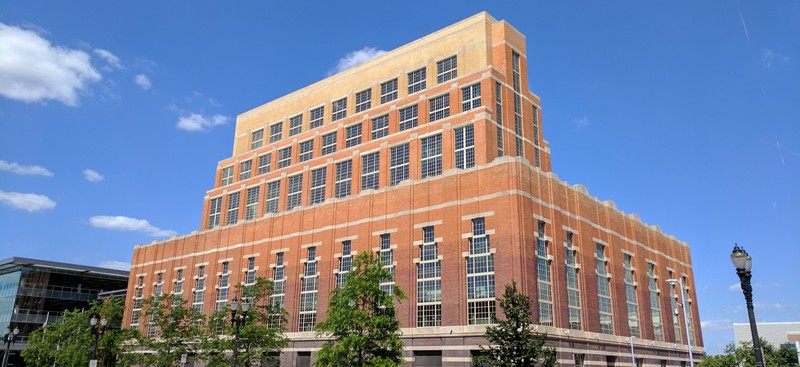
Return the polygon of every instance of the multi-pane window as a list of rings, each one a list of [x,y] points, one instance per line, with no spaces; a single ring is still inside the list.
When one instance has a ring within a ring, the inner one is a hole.
[[[449,93],[429,99],[429,121],[435,121],[444,118],[448,117],[450,114],[450,104]]]
[[[280,190],[280,180],[267,183],[267,192],[265,206],[265,213],[277,213],[278,209]]]
[[[577,248],[573,244],[574,233],[567,231],[566,234],[565,250],[566,264],[566,277],[568,308],[568,320],[570,329],[574,329],[578,330],[582,329],[581,314],[581,307],[579,281],[578,272],[578,266],[576,259]]]
[[[496,303],[495,298],[495,287],[494,258],[491,251],[489,237],[486,233],[485,218],[474,218],[472,222],[472,234],[469,240],[469,254],[467,258],[467,305],[468,325],[491,323],[495,314]]]
[[[438,245],[435,241],[434,234],[434,226],[423,227],[423,242],[420,248],[420,257],[417,266],[417,327],[440,326],[441,322],[441,261],[438,255]]]
[[[388,135],[389,127],[388,129],[389,115],[382,115],[371,120],[372,125],[371,126],[371,136],[372,140],[378,139],[387,135]]]
[[[678,343],[682,343],[682,330],[680,325],[679,320],[678,312],[673,312],[673,323],[675,342]],[[671,310],[678,310],[678,302],[677,304],[678,297],[675,289],[676,287],[674,282],[669,288],[670,290],[670,294]],[[670,269],[668,279],[673,279],[673,273]]]
[[[336,269],[336,288],[340,287],[344,285],[347,279],[347,275],[352,268],[353,254],[351,248],[351,240],[346,240],[342,242],[342,252],[339,258],[339,266],[337,271]]]
[[[409,144],[407,143],[401,145],[390,147],[390,186],[394,186],[400,182],[409,178]]]
[[[545,235],[545,222],[541,220],[538,221],[536,236],[536,264],[537,274],[538,296],[539,324],[549,326],[553,326],[553,300],[552,289],[551,260],[548,252],[549,242]]]
[[[663,324],[661,314],[659,292],[657,282],[657,277],[655,273],[655,264],[647,262],[648,270],[647,272],[648,276],[648,289],[649,293],[653,328],[655,340],[660,341],[664,341]]]
[[[331,121],[336,121],[345,117],[346,117],[347,103],[347,97],[343,98],[332,102],[332,112]]]
[[[605,255],[605,250],[606,246],[600,243],[596,243],[596,251],[595,255],[596,259],[597,286],[598,294],[598,299],[600,322],[600,331],[609,334],[613,334],[613,313],[610,286],[610,275],[608,271],[607,262]]]
[[[233,181],[233,174],[234,168],[233,166],[229,166],[222,169],[220,185],[225,186],[231,184]]]
[[[314,139],[303,141],[299,143],[299,148],[298,161],[301,162],[309,160],[313,158],[313,147]]]
[[[217,291],[216,302],[215,310],[219,311],[225,308],[228,299],[230,287],[230,283],[229,279],[230,275],[229,262],[224,260],[222,263],[222,270],[219,276]]]
[[[325,185],[327,177],[327,167],[320,167],[322,168],[315,169],[311,171],[311,182],[309,203],[314,204],[323,202],[325,199]]]
[[[362,125],[361,123],[353,125],[346,128],[346,134],[345,147],[350,147],[355,146],[361,143],[362,133]]]
[[[691,304],[691,300],[686,300],[686,309],[684,310],[686,319],[687,319],[688,325],[689,343],[692,345],[696,345],[695,340],[694,329],[693,316]],[[688,279],[684,275],[683,280],[683,284],[685,288],[682,291],[682,297],[686,297],[689,293],[688,285]]]
[[[303,332],[308,331],[313,331],[316,323],[316,316],[318,285],[317,260],[315,254],[316,247],[312,246],[308,248],[308,256],[303,265],[304,269],[301,279],[300,305],[299,312],[300,317],[299,322],[299,331]]]
[[[495,110],[497,126],[497,137],[498,157],[503,156],[504,154],[504,149],[503,130],[502,126],[503,122],[502,99],[502,86],[500,82],[496,82],[495,89]]]
[[[239,209],[240,203],[240,192],[236,192],[228,195],[228,204],[227,211],[226,224],[235,224],[238,220]]]
[[[539,110],[538,112],[538,107],[534,105],[532,106],[533,126],[533,138],[535,158],[535,166],[540,168],[540,160],[539,139],[539,129],[538,116]]]
[[[391,279],[382,279],[380,285],[381,290],[382,290],[388,294],[393,294],[394,290],[394,283],[395,267],[393,257],[393,250],[391,244],[390,234],[380,234],[380,248],[378,252],[378,256],[383,269],[388,269],[391,274]]]
[[[216,227],[220,224],[222,197],[219,197],[210,199],[209,206],[209,219],[207,227],[209,229]]]
[[[455,164],[457,168],[464,169],[474,167],[475,163],[474,148],[474,128],[472,124],[470,124],[455,129]]]
[[[290,210],[297,206],[301,205],[303,173],[288,177],[288,185],[286,205],[286,210]]]
[[[374,152],[362,155],[361,165],[362,169],[361,180],[361,190],[374,189],[378,189],[379,185],[380,152]]]
[[[421,138],[421,178],[425,178],[431,176],[436,176],[442,174],[442,138],[441,133],[427,137]]]
[[[251,149],[255,149],[261,147],[263,144],[263,129],[260,129],[255,131],[251,132]]]
[[[248,178],[251,176],[252,168],[252,160],[246,160],[248,161],[240,162],[240,167],[239,180],[243,180]]]
[[[310,114],[309,112],[310,118],[310,128],[312,129],[323,125],[324,111],[324,106],[320,106],[320,107],[310,110]]]
[[[279,123],[272,124],[270,127],[270,137],[269,139],[270,143],[278,141],[282,138],[282,132],[283,126],[282,122],[277,122]]]
[[[401,131],[413,128],[417,126],[418,120],[418,105],[413,105],[399,110],[399,130]]]
[[[352,168],[352,160],[346,160],[348,161],[337,162],[335,165],[336,170],[335,183],[335,197],[340,198],[345,197],[351,194]]]
[[[520,92],[520,56],[517,52],[512,52],[512,65],[513,77],[512,75],[514,96],[513,95],[515,124],[516,144],[516,154],[519,156],[523,156],[522,123],[521,101]]]
[[[626,296],[626,308],[627,312],[630,335],[634,337],[640,337],[641,335],[640,331],[638,305],[636,293],[636,283],[634,280],[634,269],[632,265],[632,256],[628,254],[624,254],[623,261],[623,265],[625,273],[624,280]]]
[[[586,354],[582,353],[578,354],[577,352],[575,355],[574,353],[574,363],[575,367],[581,367],[585,366],[585,364]]]
[[[154,289],[154,295],[157,296],[161,296],[163,292],[163,273],[158,273],[156,274],[157,278]]]
[[[248,220],[255,219],[258,215],[258,206],[260,190],[260,186],[256,186],[247,189],[246,208],[245,206],[246,212],[245,219]]]
[[[303,131],[302,130],[302,123],[303,119],[302,118],[302,114],[294,116],[289,119],[289,123],[290,121],[289,132],[289,136],[293,136],[298,134]]]
[[[424,67],[417,70],[408,73],[408,94],[410,94],[426,89],[426,68]]]
[[[184,270],[182,269],[177,269],[176,272],[175,286],[174,287],[173,294],[181,294],[183,290],[184,275]]]
[[[288,146],[279,150],[278,163],[278,168],[282,168],[287,167],[291,164],[292,146]]]
[[[337,132],[335,131],[328,134],[322,136],[321,155],[326,155],[332,153],[336,151],[337,136]]]
[[[356,113],[363,111],[371,107],[371,89],[367,89],[360,92],[356,93],[356,103],[355,107]]]
[[[142,304],[143,293],[144,283],[144,276],[139,275],[137,281],[135,288],[135,292],[132,309],[131,325],[138,325],[140,319]]]
[[[246,284],[250,285],[255,283],[256,268],[255,265],[255,257],[249,257],[248,260],[248,264],[247,269],[245,275],[245,284]]]
[[[284,255],[283,251],[276,254],[276,262],[273,271],[273,275],[272,279],[273,283],[273,289],[270,298],[270,304],[279,310],[283,309],[285,300],[286,282],[285,270]],[[281,326],[283,317],[279,313],[270,318],[270,327],[277,327]]]
[[[203,304],[204,300],[205,282],[206,278],[205,273],[205,266],[202,265],[198,267],[197,275],[195,281],[194,293],[192,301],[192,306],[195,310],[202,311]]]
[[[462,88],[462,111],[467,111],[481,106],[481,99],[480,82],[472,85]]]
[[[264,174],[269,172],[271,168],[271,153],[269,153],[258,157],[258,174]]]
[[[456,78],[457,74],[457,59],[455,55],[448,58],[437,62],[437,83],[440,83]]]
[[[381,85],[381,103],[385,103],[397,99],[398,95],[397,91],[398,85],[398,81],[396,78],[380,84]]]

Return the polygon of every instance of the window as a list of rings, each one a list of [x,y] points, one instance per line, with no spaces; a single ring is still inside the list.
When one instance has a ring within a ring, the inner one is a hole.
[[[239,180],[243,180],[249,178],[251,174],[252,168],[252,160],[248,160],[240,163],[240,167]]]
[[[397,91],[398,85],[398,81],[396,78],[386,82],[381,83],[381,104],[397,99],[398,95]]]
[[[470,243],[470,250],[467,259],[467,309],[468,321],[470,325],[491,323],[496,312],[494,270],[494,259],[490,247],[489,237],[486,233],[485,219],[481,217],[472,220],[472,235],[469,239]]]
[[[456,78],[457,74],[457,60],[455,55],[448,58],[437,62],[437,83],[440,83]]]
[[[255,282],[255,275],[256,271],[255,266],[255,257],[249,257],[248,260],[248,265],[247,270],[245,276],[245,284],[254,284]]]
[[[162,295],[163,287],[163,273],[157,273],[157,278],[155,286],[154,294],[157,296],[161,296]]]
[[[270,126],[270,140],[269,138],[270,143],[279,141],[282,137],[282,122],[279,122],[274,124]]]
[[[418,120],[418,108],[417,104],[412,106],[400,109],[399,114],[399,130],[401,131],[413,128],[417,126]]]
[[[324,105],[319,107],[311,110],[310,113],[310,129],[316,128],[320,126],[322,126],[323,122],[324,114]]]
[[[294,176],[290,176],[288,179],[288,188],[287,195],[286,210],[290,210],[297,206],[301,205],[302,187],[303,176],[302,173]]]
[[[222,169],[221,177],[220,186],[225,186],[231,184],[233,181],[233,171],[234,167],[233,166],[229,166]]]
[[[238,217],[240,200],[240,192],[236,192],[228,195],[228,204],[227,217],[226,224],[234,224],[238,221]]]
[[[216,301],[216,305],[215,309],[218,310],[224,309],[227,304],[227,300],[229,293],[230,286],[229,277],[230,272],[228,260],[227,261],[222,262],[222,270],[219,276]]]
[[[316,321],[317,294],[318,286],[317,260],[315,254],[316,247],[312,246],[307,249],[308,255],[306,262],[303,264],[304,270],[301,276],[301,288],[299,314],[300,314],[299,331],[313,331]]]
[[[314,140],[313,139],[305,141],[299,143],[299,150],[298,161],[303,162],[309,160],[313,158],[313,146]]]
[[[568,307],[568,320],[570,329],[582,330],[581,312],[580,293],[578,271],[578,265],[576,262],[576,253],[577,249],[573,246],[574,233],[566,231],[565,253],[566,261],[566,280]]]
[[[372,140],[378,139],[387,135],[388,135],[388,125],[389,119],[388,115],[383,115],[372,119],[371,136]]]
[[[442,137],[440,133],[432,136],[421,138],[421,178],[440,175],[442,172]]]
[[[672,312],[673,318],[673,322],[675,342],[678,343],[682,343],[682,331],[681,326],[679,322],[678,313]],[[670,292],[670,297],[669,297],[671,304],[671,310],[678,310],[678,302],[677,304],[678,297],[675,288],[676,288],[674,282],[673,285],[669,286]],[[674,279],[674,273],[670,270],[668,273],[668,279]]]
[[[361,190],[374,189],[378,189],[379,185],[380,152],[374,152],[362,155],[362,163]]]
[[[347,97],[343,98],[332,102],[332,112],[331,121],[336,121],[345,117],[346,117],[347,101]]]
[[[259,160],[258,165],[258,174],[264,174],[269,172],[271,168],[271,153],[269,153],[258,157]]]
[[[422,68],[408,73],[408,94],[410,94],[426,89],[426,68],[424,67]]]
[[[475,84],[462,88],[462,111],[467,111],[481,106],[481,98],[480,83]]]
[[[398,145],[390,148],[390,186],[394,186],[400,182],[409,178],[409,143]]]
[[[290,118],[289,136],[293,136],[298,134],[303,131],[302,130],[302,123],[303,119],[302,118],[302,114],[298,115]]]
[[[395,269],[393,257],[393,251],[390,238],[390,234],[380,234],[380,247],[378,252],[378,256],[383,268],[388,269],[392,276],[390,279],[382,279],[380,285],[381,290],[382,290],[388,294],[393,294],[394,290],[394,279]]]
[[[516,142],[516,154],[519,156],[524,156],[523,148],[522,116],[521,107],[520,86],[520,56],[517,52],[512,52],[513,89],[514,91],[513,100],[514,106],[514,110]]]
[[[202,266],[198,266],[197,277],[195,281],[194,293],[192,301],[193,305],[191,306],[196,310],[202,310],[204,300],[205,280],[205,265],[200,265]]]
[[[322,136],[322,140],[321,155],[326,155],[332,153],[336,151],[337,136],[337,132],[333,132]]]
[[[339,266],[336,272],[336,288],[340,287],[344,285],[347,279],[347,275],[352,268],[353,255],[351,249],[351,241],[347,240],[342,242],[342,251],[341,255],[339,259]]]
[[[419,261],[417,265],[417,327],[441,326],[441,261],[438,255],[438,245],[435,241],[434,234],[434,226],[423,227],[423,243],[420,247],[420,254]]]
[[[628,254],[624,254],[623,261],[623,265],[625,272],[624,278],[626,298],[626,306],[630,335],[634,337],[641,337],[639,322],[638,303],[636,295],[636,285],[634,279],[634,269],[632,265],[632,256]]]
[[[260,130],[253,131],[251,134],[251,149],[255,149],[261,147],[263,143],[263,129],[258,129]]]
[[[366,89],[366,90],[356,93],[356,104],[355,108],[357,113],[369,109],[371,106],[371,89]]]
[[[495,110],[497,126],[497,137],[498,157],[504,156],[504,151],[503,130],[502,126],[503,122],[502,99],[502,87],[500,82],[496,82],[495,89],[495,95],[496,101]]]
[[[450,114],[449,97],[449,93],[429,99],[429,121],[435,121],[444,118],[448,117]]]
[[[346,128],[346,136],[345,147],[350,147],[355,146],[361,143],[362,131],[362,126],[360,122],[359,124],[353,125]]]
[[[597,284],[600,321],[600,331],[609,334],[613,334],[613,313],[610,286],[610,276],[608,272],[606,259],[604,255],[605,245],[596,242],[596,251],[595,255],[596,259]]]
[[[245,218],[247,220],[255,219],[258,215],[258,202],[260,190],[260,186],[256,186],[247,189],[246,213]]]
[[[309,200],[310,204],[320,203],[325,200],[325,187],[327,172],[327,167],[323,167],[313,170],[311,173],[311,179],[310,198]]]
[[[335,166],[336,168],[335,197],[340,198],[345,197],[351,194],[352,165],[352,160],[349,160],[341,162],[337,162]]]
[[[210,199],[209,210],[209,219],[207,227],[209,229],[213,228],[219,225],[220,223],[221,210],[221,206],[222,198],[220,197]]]
[[[475,163],[474,150],[474,128],[472,124],[464,126],[455,129],[455,164],[457,168],[464,169],[474,167]]]
[[[539,324],[549,326],[553,326],[553,299],[552,290],[551,263],[548,252],[549,242],[545,235],[545,228],[546,222],[539,220],[536,235],[536,264],[537,274],[538,296]]]
[[[582,353],[580,354],[574,354],[574,365],[577,367],[581,367],[585,366],[585,363],[586,355]]]
[[[534,105],[532,108],[533,130],[533,141],[534,145],[539,146],[539,138],[538,115],[539,111],[538,107]]]
[[[270,304],[280,310],[284,307],[286,283],[285,270],[285,264],[283,261],[284,253],[279,251],[276,255],[276,263],[273,272],[273,290],[270,299]],[[280,312],[270,316],[270,327],[281,327],[284,318]]]
[[[182,291],[183,287],[182,287],[184,279],[183,276],[183,269],[177,269],[176,274],[175,286],[173,292],[174,294],[178,294],[182,293]]]
[[[288,166],[291,164],[292,146],[288,146],[279,150],[278,164],[278,168],[283,168]]]
[[[655,264],[647,262],[648,270],[647,269],[648,280],[648,289],[649,293],[653,328],[654,332],[655,340],[660,341],[664,341],[663,326],[661,315],[659,292],[657,282],[657,277],[655,273]]]
[[[274,181],[267,184],[267,196],[265,204],[265,212],[270,213],[278,213],[278,207],[280,191],[280,181]]]

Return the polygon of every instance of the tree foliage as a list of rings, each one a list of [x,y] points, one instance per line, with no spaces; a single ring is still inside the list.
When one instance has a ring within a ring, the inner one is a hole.
[[[727,345],[723,354],[711,356],[706,356],[698,365],[698,367],[756,367],[755,358],[752,341],[741,342],[738,347],[732,343]],[[793,347],[788,344],[784,344],[777,348],[764,339],[759,337],[759,339],[766,366],[773,367],[798,366],[798,359],[797,352]]]
[[[474,358],[474,365],[485,366],[509,367],[516,366],[556,366],[556,350],[543,347],[546,341],[546,335],[533,332],[531,327],[532,323],[530,317],[531,302],[528,296],[518,292],[516,282],[512,282],[510,285],[506,284],[503,296],[499,299],[500,305],[505,317],[505,320],[495,320],[496,326],[487,327],[485,337],[490,344],[487,348],[483,348],[480,354]]]
[[[321,336],[334,338],[326,342],[316,356],[316,365],[330,367],[337,366],[398,366],[404,362],[402,356],[403,344],[400,338],[400,326],[395,317],[395,300],[405,299],[405,294],[396,285],[391,295],[380,288],[380,283],[392,278],[393,274],[383,267],[379,258],[367,251],[358,255],[354,261],[352,270],[348,273],[345,284],[335,289],[331,294],[326,319],[316,326]]]
[[[66,310],[55,322],[47,324],[31,333],[26,349],[21,352],[27,366],[84,366],[89,365],[89,361],[94,345],[95,338],[89,321],[92,315],[97,315],[98,319],[105,317],[108,321],[108,325],[103,329],[102,336],[98,338],[97,358],[102,366],[114,366],[117,358],[120,353],[120,345],[131,336],[131,331],[120,329],[124,307],[124,299],[110,299],[103,301],[93,301],[88,309],[78,310]]]
[[[205,316],[199,311],[194,309],[181,297],[177,295],[162,295],[160,296],[151,296],[143,301],[142,317],[141,319],[147,329],[154,328],[155,337],[148,337],[147,332],[138,335],[134,343],[129,344],[125,356],[125,362],[138,365],[163,367],[180,366],[181,355],[186,354],[189,362],[200,358],[205,335],[204,330]]]

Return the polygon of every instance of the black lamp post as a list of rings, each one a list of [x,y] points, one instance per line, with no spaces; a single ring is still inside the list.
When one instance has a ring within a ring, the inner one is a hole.
[[[17,335],[19,334],[19,328],[15,327],[12,332],[9,326],[4,329],[3,340],[5,347],[5,353],[3,357],[2,363],[2,367],[6,367],[8,363],[9,354],[11,345],[15,343]]]
[[[751,279],[752,275],[751,273],[752,259],[744,249],[736,244],[730,257],[736,270],[736,272],[740,279],[742,289],[745,297],[748,313],[753,345],[757,367],[764,367],[765,365],[758,334],[754,312],[753,303]]]
[[[97,358],[97,353],[99,337],[103,334],[105,328],[109,321],[103,316],[98,320],[97,314],[92,314],[90,320],[89,320],[91,328],[92,333],[94,336],[94,344],[92,349],[91,360],[96,362]],[[97,324],[99,320],[99,325]]]
[[[250,305],[249,301],[245,297],[242,301],[241,306],[241,314],[237,315],[239,304],[238,300],[235,296],[231,303],[231,322],[234,326],[235,330],[234,339],[233,352],[232,350],[233,360],[233,367],[237,367],[238,347],[239,331],[240,327],[244,326],[245,324],[248,311],[249,311]]]

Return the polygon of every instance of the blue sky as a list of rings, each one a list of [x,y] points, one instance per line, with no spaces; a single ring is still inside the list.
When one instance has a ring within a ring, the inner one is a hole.
[[[284,2],[268,6],[259,2],[121,2],[6,1],[0,12],[0,259],[21,256],[93,265],[125,267],[130,261],[133,245],[199,229],[204,191],[212,187],[216,162],[231,155],[235,115],[333,74],[338,67],[402,45],[483,10],[510,23],[527,37],[530,87],[542,100],[544,134],[552,150],[553,169],[563,181],[585,184],[593,196],[614,200],[621,211],[634,212],[691,245],[706,349],[714,354],[733,338],[731,322],[747,322],[742,294],[728,257],[736,241],[754,257],[755,313],[759,321],[800,321],[800,146],[800,3],[795,1],[637,2],[402,2]]]

